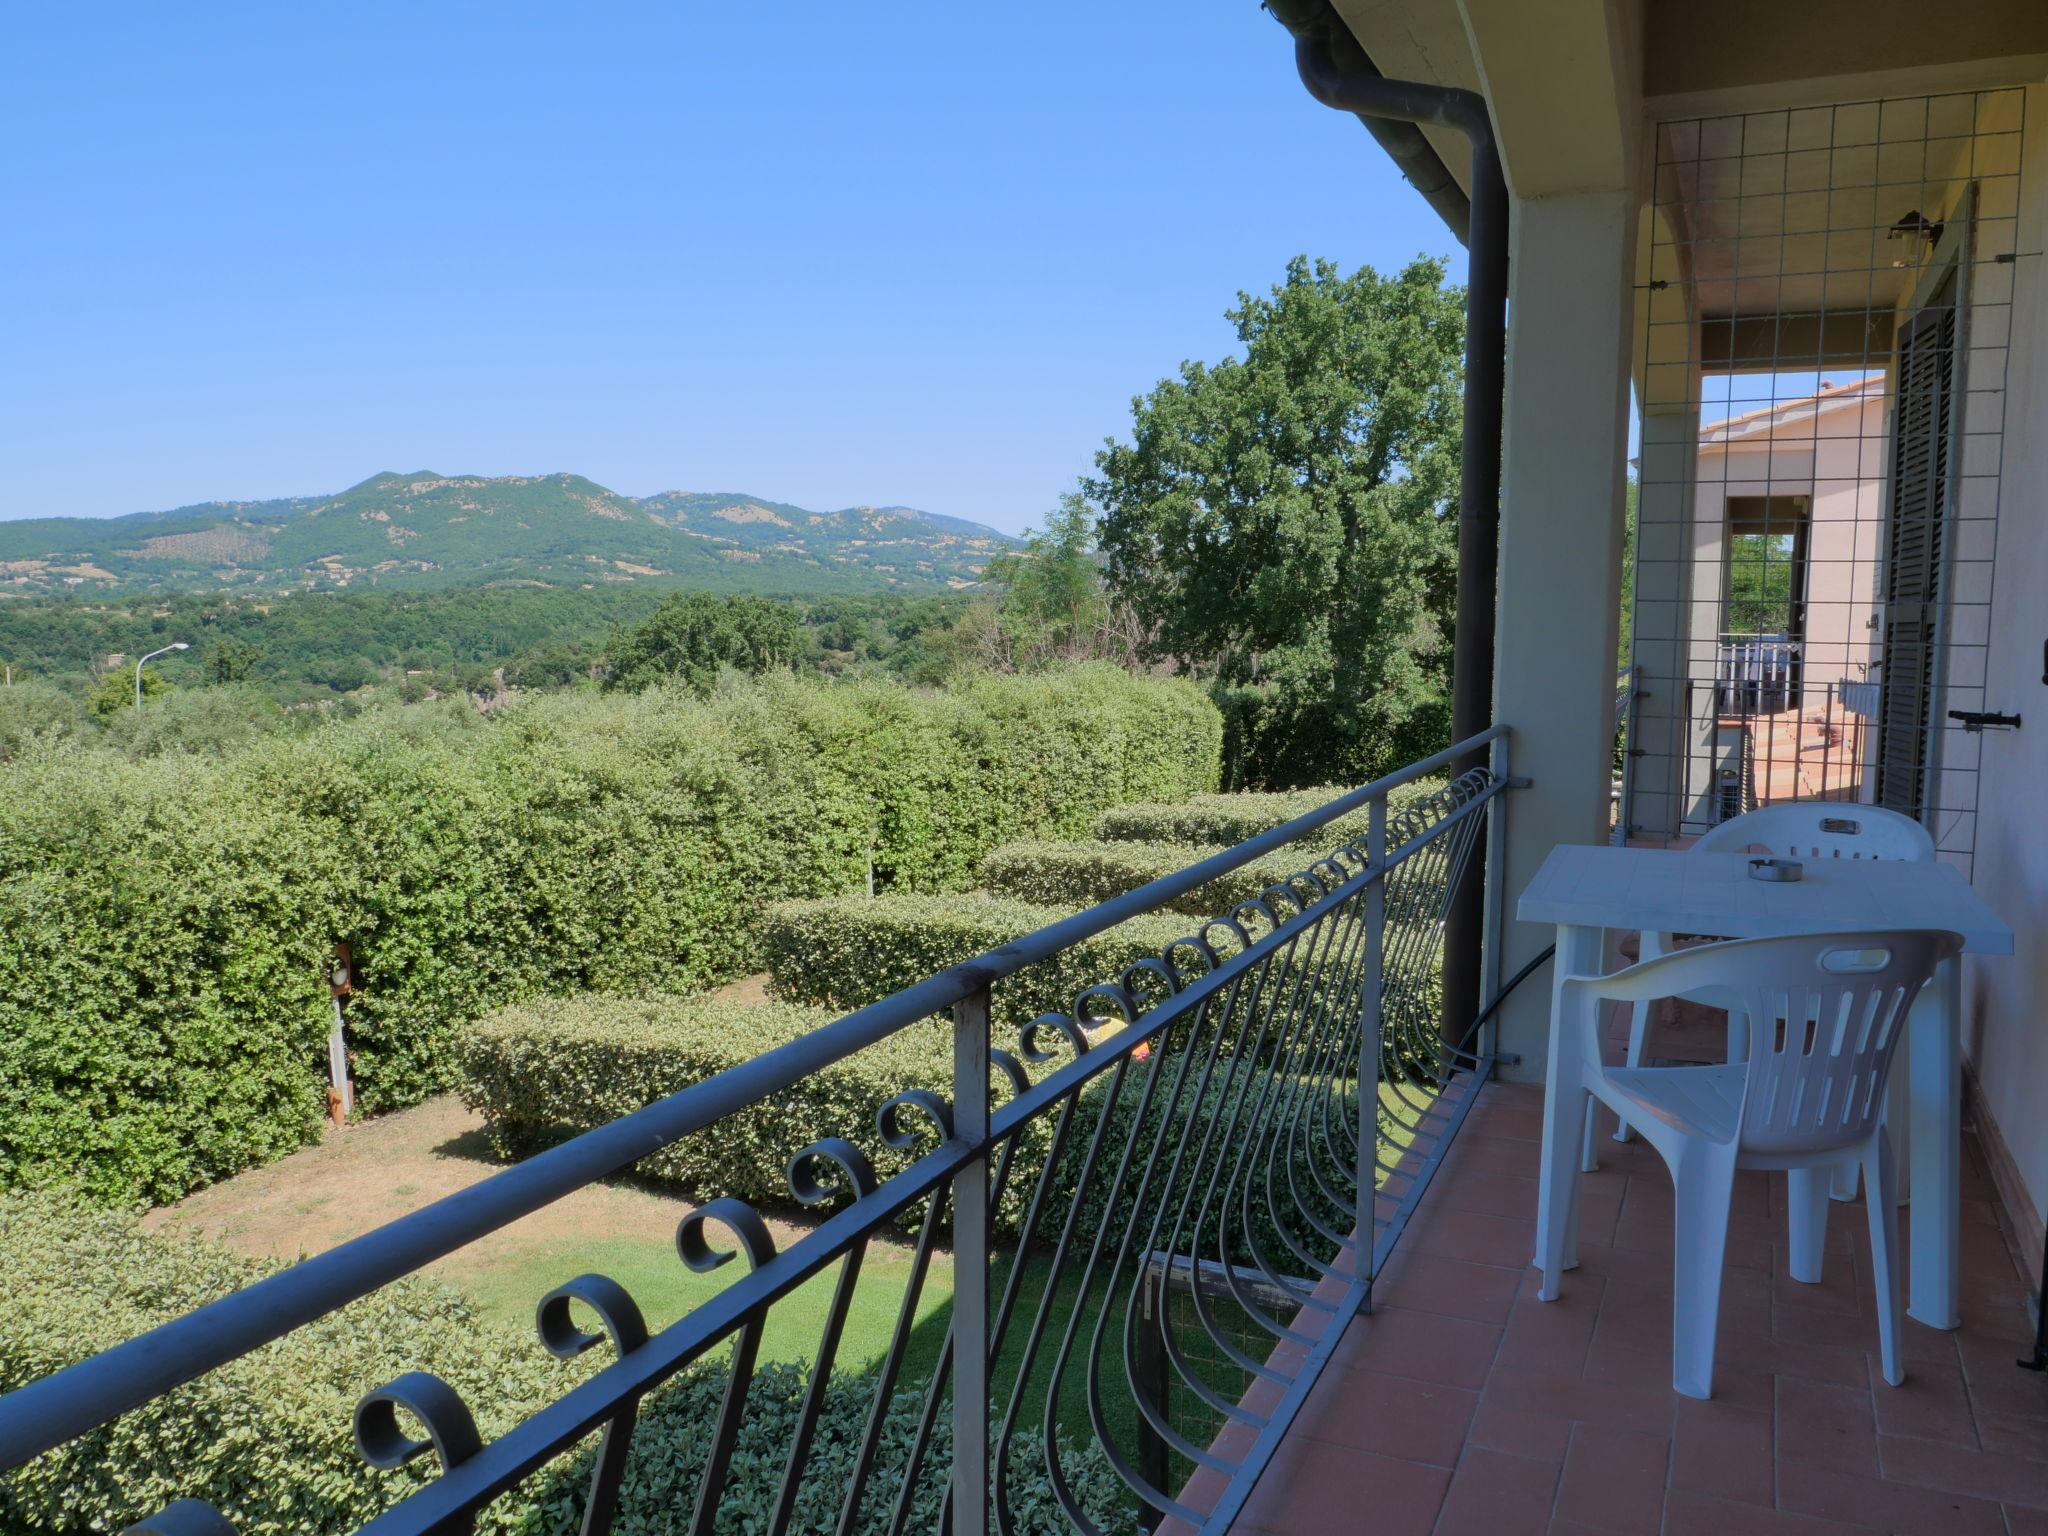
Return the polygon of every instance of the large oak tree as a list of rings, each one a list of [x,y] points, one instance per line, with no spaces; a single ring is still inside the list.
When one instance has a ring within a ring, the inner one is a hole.
[[[1445,744],[1454,568],[1464,300],[1438,260],[1418,259],[1393,276],[1296,257],[1269,296],[1242,295],[1229,313],[1244,352],[1214,365],[1192,362],[1134,402],[1131,441],[1108,441],[1084,487],[1103,511],[1098,534],[1112,588],[1144,621],[1148,653],[1215,680],[1233,719],[1231,777],[1238,782],[1286,784],[1365,779]]]

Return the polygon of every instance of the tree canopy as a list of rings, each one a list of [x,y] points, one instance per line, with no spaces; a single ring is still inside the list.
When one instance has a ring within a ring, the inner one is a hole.
[[[1446,284],[1443,262],[1420,258],[1392,276],[1297,257],[1269,295],[1242,294],[1229,314],[1244,352],[1212,365],[1192,361],[1134,402],[1130,442],[1108,441],[1083,487],[1103,511],[1098,534],[1111,589],[1143,622],[1145,653],[1216,680],[1233,699],[1244,750],[1275,783],[1364,777],[1442,746],[1445,737],[1456,544],[1454,515],[1461,419],[1462,290]]]
[[[964,616],[960,648],[977,663],[1003,670],[1030,670],[1048,665],[1094,659],[1129,664],[1138,644],[1132,613],[1107,590],[1095,544],[1095,514],[1081,492],[1069,492],[1046,518],[1043,528],[1027,534],[1023,548],[997,556],[986,566],[981,579],[989,595],[982,610]]]
[[[106,720],[134,707],[138,696],[138,672],[124,665],[111,668],[101,675],[88,697],[88,707],[96,718]],[[146,667],[139,671],[140,697],[146,701],[171,690],[172,684],[157,672]]]
[[[794,666],[805,648],[796,612],[788,605],[752,596],[723,597],[707,593],[686,593],[669,597],[641,623],[621,632],[607,649],[610,666],[605,688],[637,691],[659,684],[681,685],[700,695],[708,694],[722,666],[757,675],[772,668]]]
[[[1794,614],[1798,566],[1795,534],[1789,531],[1781,533],[1733,533],[1727,537],[1725,631],[1741,635],[1789,635]]]

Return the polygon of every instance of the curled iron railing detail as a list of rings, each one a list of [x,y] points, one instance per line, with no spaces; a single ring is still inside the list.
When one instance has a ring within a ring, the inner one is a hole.
[[[708,1199],[677,1226],[677,1256],[699,1274],[745,1259],[745,1272],[676,1322],[653,1331],[627,1289],[601,1274],[578,1275],[542,1297],[534,1320],[541,1347],[581,1373],[566,1391],[491,1440],[447,1383],[414,1371],[365,1396],[355,1415],[357,1443],[372,1466],[397,1467],[432,1454],[439,1472],[363,1528],[377,1533],[467,1529],[506,1491],[552,1468],[588,1536],[610,1530],[632,1475],[635,1435],[667,1384],[691,1368],[724,1372],[689,1515],[674,1527],[700,1534],[743,1527],[724,1513],[745,1423],[757,1411],[763,1340],[773,1309],[799,1287],[830,1275],[830,1298],[772,1469],[743,1468],[773,1492],[746,1516],[745,1530],[872,1533],[952,1528],[956,1510],[1005,1536],[1044,1532],[1136,1533],[1171,1517],[1199,1530],[1227,1527],[1344,1330],[1368,1301],[1373,1277],[1491,1062],[1483,1043],[1445,1031],[1439,978],[1445,901],[1479,844],[1487,809],[1507,786],[1504,731],[1492,731],[1492,765],[1463,773],[1392,810],[1387,782],[1345,799],[1369,812],[1369,835],[1306,854],[1302,869],[1002,1040],[988,1038],[989,990],[1026,962],[997,951],[956,995],[953,1096],[911,1086],[874,1108],[873,1136],[910,1165],[885,1181],[856,1142],[833,1136],[790,1151],[786,1172],[792,1205],[813,1224],[781,1246],[758,1210],[735,1198]],[[847,1329],[878,1242],[899,1247],[913,1233],[887,1341],[872,1358],[849,1359]],[[232,1530],[214,1510],[184,1500],[134,1530]],[[955,1320],[930,1352],[919,1345],[927,1299],[949,1279]],[[828,1417],[851,1400],[858,1430],[825,1446]],[[962,1343],[959,1317],[982,1318],[981,1336]]]

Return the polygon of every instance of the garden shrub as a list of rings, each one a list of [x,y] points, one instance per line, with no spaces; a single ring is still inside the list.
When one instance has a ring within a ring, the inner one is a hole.
[[[53,686],[27,679],[8,686],[0,685],[0,760],[13,759],[40,746],[46,747],[81,732],[87,722],[84,709],[73,696]]]
[[[610,1360],[605,1346],[567,1365],[546,1354],[532,1337],[484,1324],[468,1301],[432,1278],[400,1281],[162,1397],[0,1478],[0,1528],[75,1533],[117,1529],[183,1497],[212,1502],[249,1535],[351,1532],[436,1474],[431,1456],[386,1473],[362,1462],[351,1441],[352,1408],[361,1394],[415,1368],[438,1374],[462,1395],[488,1441]],[[270,1268],[201,1239],[144,1233],[132,1218],[45,1192],[0,1195],[0,1245],[9,1255],[9,1306],[0,1313],[0,1392],[9,1391],[257,1279]],[[722,1360],[690,1367],[644,1401],[614,1530],[646,1536],[685,1532],[727,1379]],[[724,1536],[762,1530],[772,1509],[809,1373],[799,1364],[765,1364],[754,1380],[715,1529]],[[796,1529],[828,1529],[857,1457],[875,1383],[870,1370],[855,1360],[834,1372],[799,1499]],[[488,1507],[477,1524],[484,1536],[569,1536],[578,1528],[595,1446],[588,1441]],[[891,1396],[858,1531],[881,1533],[906,1473],[925,1388],[907,1381]],[[1133,1533],[1132,1510],[1100,1450],[1062,1443],[1063,1467],[1091,1514],[1108,1532]],[[1030,1536],[1067,1530],[1042,1479],[1042,1436],[1020,1434],[1011,1486]],[[913,1499],[913,1529],[934,1529],[950,1464],[950,1424],[942,1413]]]
[[[702,997],[591,995],[536,1001],[499,1011],[468,1031],[460,1052],[460,1093],[466,1104],[484,1116],[494,1148],[503,1156],[519,1156],[571,1134],[595,1128],[729,1068],[737,1067],[836,1017],[823,1009]],[[775,1095],[641,1160],[634,1172],[679,1185],[699,1199],[730,1195],[758,1204],[789,1205],[785,1168],[792,1153],[826,1136],[843,1136],[868,1151],[883,1179],[907,1166],[911,1158],[880,1144],[874,1118],[882,1102],[909,1088],[924,1088],[951,1098],[952,1044],[949,1027],[927,1020],[808,1075]]]
[[[1076,837],[1085,835],[1094,817],[1115,805],[1138,800],[1174,800],[1209,791],[1217,781],[1222,726],[1212,703],[1190,682],[1136,678],[1105,664],[1093,663],[1070,669],[1018,677],[985,676],[965,684],[956,694],[968,707],[958,726],[989,780],[984,819],[966,832],[978,841],[962,872],[969,872],[988,849],[1019,837]]]
[[[982,862],[982,881],[993,894],[1067,911],[1084,908],[1123,894],[1226,850],[1214,845],[1080,840],[1067,842],[1025,841],[1003,845]],[[1303,849],[1290,848],[1255,860],[1206,883],[1167,904],[1164,909],[1202,918],[1227,912],[1242,902],[1257,899],[1265,889],[1285,882],[1312,861]]]
[[[0,773],[0,1187],[74,1179],[95,1199],[162,1201],[303,1144],[317,1122],[316,1064],[327,1025],[323,958],[343,856],[334,838],[273,802],[236,793],[213,765],[164,759],[131,763],[96,754],[62,752],[30,756]]]
[[[462,1296],[430,1278],[403,1280],[169,1393],[0,1478],[0,1526],[75,1533],[119,1529],[180,1497],[206,1498],[249,1533],[349,1531],[425,1480],[432,1458],[395,1473],[379,1472],[359,1460],[350,1436],[356,1398],[410,1369],[430,1369],[461,1392],[487,1438],[575,1382],[578,1369],[552,1360],[534,1341],[492,1333]],[[269,1268],[207,1241],[147,1234],[125,1213],[91,1210],[53,1192],[0,1195],[0,1248],[7,1252],[9,1305],[0,1311],[0,1392],[24,1385],[249,1283]]]
[[[464,1103],[484,1116],[493,1149],[503,1157],[518,1158],[629,1113],[723,1071],[736,1067],[836,1017],[829,1010],[701,997],[593,995],[518,1005],[485,1019],[464,1042],[460,1091]],[[877,1110],[894,1095],[916,1087],[952,1100],[953,1044],[949,1022],[921,1020],[634,1164],[634,1175],[671,1184],[698,1201],[731,1195],[765,1207],[792,1205],[785,1169],[793,1153],[830,1135],[862,1147],[882,1181],[906,1169],[927,1144],[910,1153],[884,1145],[876,1127]],[[1050,1140],[1050,1122],[1041,1116],[1023,1132],[1018,1167],[998,1217],[1002,1230],[1017,1231]],[[1059,1198],[1072,1198],[1078,1179],[1079,1152],[1072,1151],[1054,1189]],[[905,1214],[902,1225],[913,1228],[924,1214],[922,1202]]]
[[[508,1003],[587,990],[693,989],[756,966],[766,906],[863,889],[928,892],[964,888],[989,849],[1013,838],[1073,835],[1120,800],[1168,798],[1213,787],[1220,728],[1212,706],[1193,686],[1090,666],[1038,677],[976,679],[944,692],[771,677],[697,701],[673,694],[546,696],[482,717],[464,703],[384,709],[211,756],[175,752],[146,760],[44,740],[0,767],[0,1187],[75,1178],[100,1200],[164,1200],[300,1145],[314,1130],[329,1018],[324,959],[336,939],[353,946],[360,989],[347,1008],[359,1107],[371,1113],[409,1104],[451,1084],[456,1041],[474,1020]]]
[[[775,995],[785,1000],[848,1010],[879,1000],[927,976],[960,963],[1068,916],[1069,912],[1009,899],[887,895],[875,898],[847,897],[791,902],[770,910],[762,927],[767,963]],[[1137,960],[1158,958],[1162,951],[1200,926],[1184,915],[1167,913],[1136,917],[994,984],[991,1015],[1000,1023],[1018,1025],[1042,1014],[1067,1012],[1084,989],[1115,980]]]
[[[247,747],[259,738],[307,723],[305,715],[289,716],[274,699],[252,683],[233,683],[205,687],[172,689],[150,701],[147,709],[123,709],[106,720],[105,742],[132,756],[183,753],[227,754]]]
[[[685,1536],[728,1375],[721,1361],[694,1367],[649,1397],[641,1411],[613,1529],[625,1536]],[[732,1455],[732,1470],[713,1530],[720,1536],[754,1536],[769,1529],[809,1376],[802,1366],[770,1362],[757,1370]],[[870,1371],[839,1369],[827,1387],[790,1529],[803,1532],[833,1531],[860,1456],[875,1383]],[[895,1502],[908,1475],[924,1401],[923,1385],[901,1387],[891,1395],[865,1487],[856,1536],[881,1536],[891,1528]],[[1062,1471],[1095,1527],[1106,1536],[1138,1536],[1135,1503],[1099,1448],[1061,1436]],[[1044,1434],[1025,1428],[1014,1437],[1009,1483],[1018,1536],[1065,1536],[1073,1530],[1044,1475]],[[569,1469],[545,1479],[528,1516],[513,1527],[522,1536],[571,1536],[578,1528],[593,1455],[586,1450]],[[951,1413],[940,1412],[914,1485],[906,1531],[935,1532],[944,1528],[943,1505],[951,1473]]]
[[[1201,794],[1155,803],[1127,803],[1107,809],[1095,817],[1092,828],[1095,838],[1110,841],[1158,842],[1231,846],[1315,810],[1348,791],[1345,786],[1325,786],[1298,790]],[[1368,833],[1369,810],[1362,807],[1322,826],[1302,842],[1302,851],[1320,855],[1347,841],[1362,844]],[[1389,816],[1443,787],[1443,779],[1426,779],[1396,788],[1389,796]]]

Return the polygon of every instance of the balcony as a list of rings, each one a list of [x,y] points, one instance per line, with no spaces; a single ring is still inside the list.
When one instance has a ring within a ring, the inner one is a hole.
[[[1557,1303],[1538,1303],[1531,1251],[1542,1102],[1533,1085],[1488,1084],[1373,1290],[1373,1312],[1352,1322],[1235,1528],[1239,1532],[1479,1533],[1484,1536],[1601,1531],[1716,1536],[1748,1531],[1823,1536],[1873,1530],[1950,1534],[2040,1531],[2048,1519],[2048,1382],[2013,1368],[2032,1343],[2028,1298],[1995,1215],[1989,1177],[1974,1154],[1964,1169],[1963,1327],[1952,1335],[1907,1322],[1908,1381],[1895,1389],[1878,1380],[1862,1212],[1839,1206],[1830,1225],[1826,1282],[1806,1287],[1786,1278],[1783,1178],[1744,1173],[1732,1219],[1714,1401],[1697,1403],[1670,1392],[1672,1221],[1670,1176],[1641,1143],[1607,1144],[1582,1196],[1581,1261]]]
[[[1757,714],[1776,714],[1792,708],[1797,697],[1802,647],[1798,641],[1784,635],[1742,634],[1722,634],[1717,649],[1715,704],[1717,713],[1739,718]]]
[[[895,1530],[1176,1532],[1849,1530],[2020,1531],[2048,1523],[2048,1378],[2013,1369],[2031,1334],[2026,1298],[1980,1165],[1966,1171],[1962,1329],[1908,1328],[1906,1386],[1878,1383],[1863,1223],[1839,1212],[1821,1285],[1786,1278],[1782,1177],[1744,1174],[1731,1233],[1715,1400],[1695,1403],[1670,1392],[1672,1199],[1668,1173],[1640,1143],[1612,1144],[1584,1188],[1580,1261],[1558,1303],[1538,1304],[1533,1269],[1540,1090],[1495,1079],[1494,1008],[1520,980],[1485,974],[1474,1026],[1447,1033],[1440,1003],[1443,922],[1453,888],[1512,813],[1511,733],[1500,727],[1229,851],[945,973],[0,1400],[0,1464],[15,1466],[137,1410],[178,1412],[167,1393],[659,1149],[703,1135],[794,1079],[951,1010],[954,1093],[911,1088],[873,1106],[872,1133],[784,1147],[791,1200],[782,1215],[709,1192],[676,1233],[682,1263],[735,1278],[668,1327],[649,1329],[637,1300],[601,1274],[575,1277],[538,1302],[540,1343],[563,1361],[558,1393],[491,1437],[454,1387],[415,1369],[365,1393],[353,1429],[364,1461],[396,1473],[368,1532],[469,1530],[536,1476],[561,1517],[601,1533],[666,1455],[678,1530]],[[1235,867],[1285,847],[1300,872],[1021,1028],[1004,1022],[1007,979]],[[910,1269],[892,1339],[871,1359],[841,1348],[867,1255],[886,1244]],[[791,1295],[813,1282],[832,1291],[822,1336],[802,1367],[766,1366],[761,1344]],[[1655,1023],[1653,1057],[1714,1060],[1720,1027],[1671,1004]],[[185,1501],[129,1529],[215,1536],[238,1528],[216,1509]],[[952,1296],[933,1321],[918,1295],[949,1258]],[[1495,856],[1487,906],[1502,910]]]

